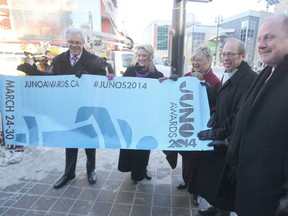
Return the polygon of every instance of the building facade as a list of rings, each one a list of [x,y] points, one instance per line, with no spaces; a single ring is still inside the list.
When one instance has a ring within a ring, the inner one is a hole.
[[[155,53],[155,62],[157,63],[161,63],[163,59],[167,59],[169,54],[169,50],[172,46],[172,37],[171,33],[172,23],[171,21],[163,20],[155,20],[152,22],[145,28],[143,33],[144,37],[143,42],[146,43],[150,44],[154,47]],[[187,29],[188,28],[193,24],[189,22],[185,24]]]
[[[274,14],[264,11],[259,12],[250,10],[225,19],[220,25],[222,30],[229,29],[233,29],[233,33],[229,35],[236,38],[240,40],[245,44],[246,52],[246,60],[250,66],[254,67],[257,63],[259,58],[257,53],[257,39],[259,26],[262,24],[264,19]],[[219,59],[221,62],[221,57],[220,53],[223,48],[227,35],[224,33],[220,35],[223,37],[219,45]]]

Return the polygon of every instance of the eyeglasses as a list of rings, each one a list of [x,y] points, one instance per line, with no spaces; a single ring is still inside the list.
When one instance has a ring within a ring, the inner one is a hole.
[[[198,63],[203,62],[203,59],[197,59],[191,58],[191,62],[197,62]]]
[[[229,52],[227,53],[222,53],[221,56],[223,57],[228,56],[226,57],[230,58],[236,55],[240,54],[242,53],[237,53]]]
[[[76,41],[68,40],[68,43],[72,45],[79,45],[77,46],[82,45],[82,42],[78,41]]]

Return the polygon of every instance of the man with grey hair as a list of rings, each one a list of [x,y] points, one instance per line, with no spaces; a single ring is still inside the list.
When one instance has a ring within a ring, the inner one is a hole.
[[[188,188],[189,193],[197,194],[206,199],[212,206],[206,210],[200,209],[199,211],[199,215],[210,216],[226,216],[230,215],[230,212],[225,210],[234,210],[226,207],[230,203],[215,203],[214,200],[220,175],[224,165],[225,157],[228,147],[228,141],[230,137],[230,130],[234,121],[235,116],[243,98],[257,75],[251,68],[245,60],[246,54],[245,47],[242,41],[235,38],[229,38],[226,42],[222,51],[222,60],[225,71],[221,81],[223,86],[218,91],[216,95],[216,105],[215,114],[209,122],[210,129],[201,131],[197,134],[200,140],[212,140],[212,142],[207,145],[214,147],[214,150],[201,152],[203,154],[200,167],[198,169],[196,184],[192,188]]]
[[[217,198],[226,197],[231,199],[235,198],[235,210],[238,216],[288,216],[288,130],[288,102],[287,98],[288,86],[288,16],[283,14],[273,16],[265,20],[261,26],[258,33],[258,51],[261,59],[266,66],[260,73],[246,95],[236,118],[235,124],[230,142],[230,146],[227,153],[226,163],[221,180]],[[230,197],[226,195],[235,195]]]
[[[84,47],[85,41],[85,36],[81,30],[76,28],[69,28],[66,32],[66,40],[68,47],[68,51],[62,53],[56,56],[53,60],[52,65],[53,65],[52,72],[42,72],[38,70],[34,65],[26,64],[19,65],[17,69],[22,71],[29,75],[62,75],[75,74],[76,77],[80,78],[83,74],[106,75],[105,67],[101,58],[88,52]],[[78,148],[66,148],[66,159],[64,175],[54,184],[54,188],[56,189],[60,188],[69,182],[70,180],[75,178],[75,172],[78,152]],[[96,183],[96,179],[97,179],[95,171],[96,149],[93,148],[85,149],[87,159],[86,166],[88,182],[92,184]]]
[[[106,75],[105,67],[101,58],[88,52],[84,47],[85,41],[85,36],[81,30],[76,28],[69,28],[66,33],[66,40],[69,50],[57,56],[53,60],[53,74],[58,75],[75,74],[79,79],[82,74]],[[78,149],[76,148],[66,148],[66,159],[64,175],[54,184],[54,188],[58,189],[65,185],[70,180],[75,178],[75,172],[77,159]],[[93,185],[96,181],[95,165],[96,155],[96,149],[92,148],[86,149],[85,150],[87,158],[86,167],[88,182]]]

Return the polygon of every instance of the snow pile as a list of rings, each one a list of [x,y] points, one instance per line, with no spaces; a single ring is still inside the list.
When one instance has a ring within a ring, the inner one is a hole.
[[[23,159],[23,152],[15,150],[11,150],[4,148],[6,147],[1,146],[0,151],[0,167],[5,167],[9,165],[9,164],[13,164],[18,163]]]

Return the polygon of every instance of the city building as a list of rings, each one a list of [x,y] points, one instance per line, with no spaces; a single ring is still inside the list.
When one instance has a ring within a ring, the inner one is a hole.
[[[203,25],[200,23],[195,21],[186,24],[185,34],[184,49],[185,64],[189,65],[191,53],[201,44],[205,44],[209,45],[214,55],[214,66],[222,65],[221,53],[227,38],[234,37],[239,39],[244,42],[247,54],[246,59],[249,64],[253,67],[258,65],[259,57],[256,49],[258,29],[266,17],[273,15],[273,13],[262,11],[254,11],[250,10],[224,19],[220,16],[216,17],[215,21],[215,25]],[[171,29],[171,21],[154,20],[144,31],[144,41],[154,46],[155,50],[155,59],[156,63],[160,63],[162,58],[166,59],[168,57],[171,38],[169,32]]]
[[[221,31],[220,27],[218,26],[207,25],[195,24],[185,30],[185,45],[184,49],[185,61],[186,64],[190,64],[190,57],[193,52],[198,46],[202,44],[206,44],[210,46],[212,52],[215,56],[216,48],[216,44],[218,39],[217,32]]]
[[[65,33],[67,28],[72,27],[81,28],[86,35],[86,41],[85,48],[90,51],[99,55],[107,50],[112,50],[124,41],[129,45],[132,43],[125,41],[125,33],[121,32],[117,22],[117,0],[87,0],[84,5],[81,0],[31,0],[27,1],[21,0],[0,0],[0,35],[1,39],[0,54],[0,63],[4,66],[0,73],[11,74],[12,75],[19,73],[16,69],[17,65],[21,62],[26,47],[31,45],[35,46],[39,55],[44,54],[47,46],[54,45],[66,47]]]
[[[259,26],[262,24],[264,19],[268,17],[273,15],[272,13],[264,11],[254,11],[251,10],[244,12],[228,18],[224,19],[220,24],[222,31],[220,35],[220,41],[218,45],[218,50],[217,57],[221,63],[221,56],[220,54],[222,50],[226,40],[229,37],[234,37],[239,39],[245,44],[246,52],[246,60],[249,65],[253,67],[257,65],[259,58],[257,50],[257,39]],[[233,31],[229,31],[229,36],[225,30],[229,29]]]
[[[118,33],[115,29],[117,29],[116,22],[117,16],[116,12],[117,4],[117,0],[86,0],[84,5],[81,0],[65,0],[61,1],[55,0],[32,0],[28,1],[18,0],[2,0],[0,3],[0,19],[1,39],[2,43],[17,43],[23,46],[15,49],[23,48],[27,44],[31,43],[39,46],[43,43],[51,43],[57,45],[61,45],[65,46],[65,33],[67,28],[72,27],[76,27],[87,30],[115,35]],[[7,51],[7,47],[5,47],[5,52]]]
[[[170,47],[171,49],[172,43],[172,35],[168,32],[170,32],[172,27],[172,23],[171,21],[163,20],[155,20],[149,24],[144,30],[143,35],[143,42],[146,43],[150,44],[154,47],[155,53],[155,63],[159,63],[163,62],[163,59],[167,60],[168,56],[168,51]],[[186,28],[192,26],[192,23],[188,22],[186,22]]]

